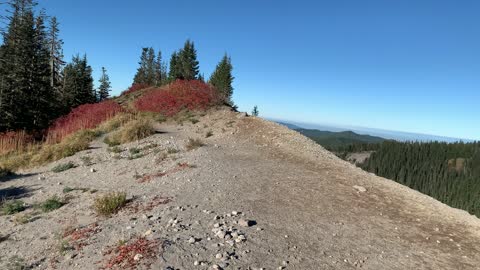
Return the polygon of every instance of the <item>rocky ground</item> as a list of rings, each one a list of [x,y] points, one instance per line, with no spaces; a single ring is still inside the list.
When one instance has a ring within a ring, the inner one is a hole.
[[[226,110],[213,111],[180,125],[173,122],[158,124],[156,135],[134,143],[122,145],[112,152],[100,139],[92,143],[91,149],[43,167],[23,172],[0,182],[0,197],[21,199],[28,206],[24,212],[14,215],[0,216],[0,269],[480,269],[480,221],[463,211],[451,208],[431,198],[390,181],[365,172],[341,160],[303,136],[280,125]],[[125,191],[130,201],[120,212],[108,218],[97,216],[92,207],[95,198],[111,191]],[[59,209],[45,213],[32,206],[56,195],[67,203]],[[51,172],[52,167],[72,161],[77,167],[59,173]],[[202,140],[205,145],[189,151],[186,147],[190,138]]]

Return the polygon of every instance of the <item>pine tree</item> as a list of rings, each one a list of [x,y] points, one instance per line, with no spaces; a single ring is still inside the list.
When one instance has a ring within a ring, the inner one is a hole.
[[[199,63],[197,60],[197,53],[193,42],[188,39],[185,43],[184,48],[179,52],[178,57],[180,64],[179,66],[181,75],[180,79],[187,80],[194,80],[198,78],[199,70]]]
[[[155,84],[156,86],[160,86],[165,84],[167,80],[167,77],[166,64],[163,62],[162,55],[161,51],[159,49],[155,63]]]
[[[64,69],[64,78],[63,95],[65,107],[67,111],[82,104],[88,103],[92,103],[96,102],[96,93],[93,84],[92,72],[92,68],[88,65],[86,55],[82,59],[79,55],[73,56],[72,62],[66,65]]]
[[[183,79],[181,72],[181,65],[179,57],[179,53],[175,52],[173,52],[170,60],[169,77],[169,81],[174,81],[178,79]]]
[[[63,40],[59,36],[59,24],[56,17],[52,17],[50,21],[49,35],[48,37],[50,56],[50,84],[52,88],[56,90],[57,94],[61,92],[62,79],[61,77],[63,66],[64,68],[65,62],[63,59],[63,50],[62,48],[63,44]]]
[[[141,57],[139,64],[140,65],[134,78],[134,84],[139,84],[156,85],[158,84],[157,80],[161,77],[162,70],[161,55],[160,53],[156,60],[155,53],[155,49],[151,48],[142,48],[142,52]],[[160,61],[158,64],[158,57],[160,57]]]
[[[233,66],[232,66],[230,57],[225,54],[213,73],[210,78],[209,83],[213,85],[219,92],[219,93],[224,99],[228,104],[233,104],[232,99],[233,90],[232,83],[234,79],[232,75]]]
[[[142,84],[146,82],[147,74],[148,51],[148,48],[142,48],[142,51],[139,64],[140,65],[134,78],[134,84]]]
[[[102,74],[99,80],[100,85],[98,91],[98,96],[97,100],[100,101],[106,100],[109,96],[109,92],[111,91],[111,84],[105,68],[103,66],[102,69]]]
[[[252,111],[252,115],[257,117],[258,115],[259,117],[259,111],[257,105],[255,105]]]
[[[31,95],[32,102],[29,104],[32,111],[32,128],[43,128],[48,126],[50,120],[58,116],[58,111],[54,109],[54,105],[58,99],[56,93],[50,83],[51,83],[50,55],[49,46],[45,24],[46,16],[45,12],[42,10],[40,14],[36,19],[35,28],[35,53],[34,64],[32,68],[33,74],[33,83],[34,87]]]
[[[8,3],[10,8],[8,19],[9,21],[7,28],[3,35],[4,40],[0,54],[0,131],[12,129],[35,129],[45,127],[53,116],[50,107],[54,95],[49,83],[50,71],[48,64],[49,56],[44,22],[46,16],[43,10],[39,16],[35,17],[34,11],[35,1],[31,0],[13,0]]]

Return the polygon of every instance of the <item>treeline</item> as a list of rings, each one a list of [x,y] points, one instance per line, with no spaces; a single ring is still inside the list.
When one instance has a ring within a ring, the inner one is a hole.
[[[156,53],[154,48],[150,47],[144,48],[143,47],[139,63],[139,67],[134,77],[133,84],[149,86],[162,86],[177,80],[196,80],[205,81],[204,76],[200,73],[199,62],[197,59],[197,52],[193,41],[187,40],[182,48],[172,53],[169,63],[168,68],[160,50]],[[212,74],[208,81],[216,89],[227,104],[233,105],[232,97],[233,89],[232,85],[234,78],[232,74],[233,67],[229,56],[225,54],[217,65],[215,70]]]
[[[351,148],[351,150],[373,150],[374,152],[368,160],[360,166],[365,170],[405,185],[437,199],[453,207],[463,209],[480,217],[480,143],[449,143],[433,142],[427,143],[386,141],[375,146],[371,144]]]
[[[63,42],[59,35],[59,23],[56,18],[47,16],[45,10],[37,11],[34,7],[38,4],[33,0],[10,0],[7,4],[6,19],[7,25],[3,32],[3,42],[0,47],[0,132],[10,130],[39,130],[47,127],[51,121],[59,116],[69,112],[72,108],[85,103],[91,103],[103,100],[107,98],[111,89],[109,79],[104,68],[98,91],[94,88],[91,67],[88,63],[86,56],[75,55],[68,65],[63,58]]]

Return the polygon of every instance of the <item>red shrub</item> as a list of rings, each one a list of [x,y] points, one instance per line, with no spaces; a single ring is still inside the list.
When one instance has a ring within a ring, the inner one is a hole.
[[[135,107],[140,111],[146,111],[162,113],[167,116],[172,116],[184,109],[195,110],[204,110],[213,105],[217,104],[220,100],[216,90],[210,85],[198,80],[186,81],[177,80],[168,86],[151,91],[138,99],[135,103]]]
[[[150,87],[151,86],[147,84],[143,84],[141,83],[139,84],[132,84],[132,86],[128,87],[130,88],[126,90],[121,93],[121,96],[129,94],[137,91],[140,90]]]
[[[10,132],[0,133],[0,154],[4,154],[13,151],[15,151],[23,149],[34,142],[34,138],[33,136],[28,134],[24,131],[8,131]]]
[[[50,143],[60,141],[67,136],[77,131],[84,129],[89,129],[94,128],[106,120],[110,119],[118,113],[123,111],[122,107],[116,102],[108,100],[100,103],[81,105],[75,108],[68,114],[57,119],[50,127],[47,131],[46,140]]]

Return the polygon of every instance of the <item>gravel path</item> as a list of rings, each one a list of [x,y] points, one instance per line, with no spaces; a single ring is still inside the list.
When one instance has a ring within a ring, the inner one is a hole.
[[[0,269],[7,269],[15,263],[36,269],[177,269],[480,269],[480,220],[462,211],[448,207],[431,198],[390,181],[362,171],[336,157],[308,139],[280,125],[224,110],[219,110],[197,117],[198,123],[165,123],[158,126],[159,133],[141,141],[121,146],[122,153],[110,153],[100,139],[92,144],[92,149],[46,166],[27,171],[21,176],[0,182],[0,196],[17,197],[31,206],[54,195],[68,197],[68,204],[52,212],[42,213],[32,207],[17,216],[0,216]],[[110,191],[126,191],[130,200],[125,209],[110,218],[97,217],[92,208],[94,198]],[[54,165],[73,161],[78,166],[62,173],[50,172]],[[185,148],[189,138],[199,138],[207,145],[190,151]],[[128,150],[133,148],[142,149],[135,157]],[[18,221],[30,214],[29,222]],[[67,193],[63,192],[66,187],[75,189]]]

